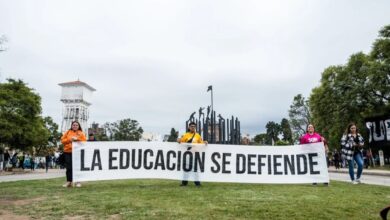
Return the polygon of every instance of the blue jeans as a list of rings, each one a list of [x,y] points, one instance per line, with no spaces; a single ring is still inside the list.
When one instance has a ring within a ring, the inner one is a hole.
[[[352,181],[355,180],[354,175],[354,161],[356,161],[357,165],[357,178],[355,179],[360,179],[363,169],[363,159],[361,154],[359,153],[358,153],[354,155],[352,160],[348,160],[349,170],[349,174]]]

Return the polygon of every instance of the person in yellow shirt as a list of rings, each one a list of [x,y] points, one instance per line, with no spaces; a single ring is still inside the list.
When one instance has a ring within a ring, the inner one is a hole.
[[[206,144],[207,146],[208,142],[207,141],[203,141],[203,140],[199,133],[196,132],[196,123],[192,122],[190,122],[188,128],[188,132],[184,133],[182,137],[178,139],[178,143],[189,143]],[[186,180],[182,180],[182,182],[180,186],[186,186],[188,185],[188,181]],[[195,185],[199,187],[201,185],[200,181],[194,181]],[[192,148],[190,147],[186,150],[190,150]]]
[[[72,152],[73,148],[72,146],[72,142],[81,141],[86,141],[86,137],[82,130],[82,129],[78,121],[73,121],[69,130],[65,132],[61,138],[61,141],[64,146],[65,163],[66,169],[66,174],[67,182],[62,186],[65,187],[71,187],[72,185]],[[81,183],[76,183],[75,187],[81,187]]]

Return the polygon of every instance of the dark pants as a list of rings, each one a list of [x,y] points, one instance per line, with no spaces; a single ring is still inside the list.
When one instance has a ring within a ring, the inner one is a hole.
[[[182,183],[182,185],[188,185],[188,181],[183,180]],[[202,184],[199,182],[201,181],[194,181],[195,185],[197,185],[197,186]]]
[[[48,172],[49,164],[49,162],[47,160],[45,163],[46,172]]]
[[[9,161],[10,160],[4,160],[3,163],[3,170],[6,170],[6,167]]]
[[[72,182],[72,153],[65,153],[64,151],[65,160],[66,174],[67,182]]]
[[[335,162],[335,167],[336,169],[340,169],[340,161],[337,159],[335,159],[334,164]]]

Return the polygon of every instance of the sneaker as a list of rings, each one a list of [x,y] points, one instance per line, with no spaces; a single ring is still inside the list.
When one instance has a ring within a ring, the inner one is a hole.
[[[354,184],[354,185],[359,183],[354,180],[352,180],[352,184]]]
[[[75,188],[76,187],[80,188],[82,186],[80,182],[78,182],[75,184]]]
[[[359,179],[354,180],[358,183],[361,183],[360,177]]]
[[[72,183],[70,182],[68,182],[63,185],[61,186],[65,188],[73,186],[72,185]]]

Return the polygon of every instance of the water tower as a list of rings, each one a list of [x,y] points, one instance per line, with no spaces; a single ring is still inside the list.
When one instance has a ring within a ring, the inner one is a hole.
[[[92,87],[85,83],[78,80],[77,81],[62,83],[58,84],[62,87],[61,101],[63,102],[62,118],[61,131],[63,133],[69,129],[72,121],[78,121],[80,124],[84,133],[87,135],[88,127],[88,123],[87,123],[89,116],[89,112],[88,108],[91,104],[92,92],[97,91]]]

